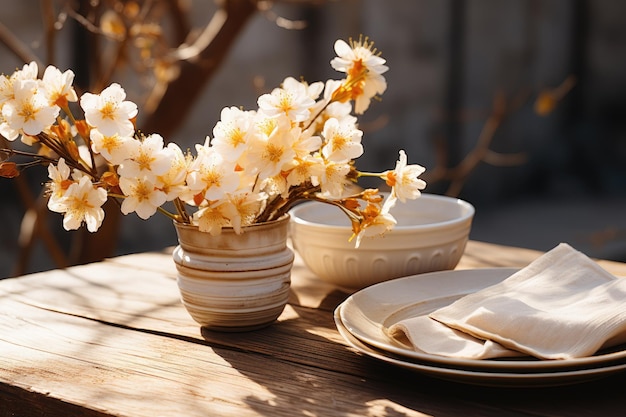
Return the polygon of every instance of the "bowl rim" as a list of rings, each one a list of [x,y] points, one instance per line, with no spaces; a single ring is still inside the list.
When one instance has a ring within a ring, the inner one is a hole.
[[[459,225],[472,219],[475,213],[475,207],[470,203],[459,198],[442,195],[423,193],[417,200],[423,199],[443,202],[462,206],[463,210],[462,215],[449,220],[440,221],[415,225],[396,225],[392,230],[401,231],[406,231],[425,230],[437,228],[444,228]],[[291,218],[291,222],[306,226],[310,226],[328,230],[342,230],[351,229],[351,225],[333,225],[306,220],[300,217],[298,214],[308,206],[326,204],[322,202],[316,201],[306,201],[295,206],[289,211]],[[404,204],[400,202],[397,204]]]

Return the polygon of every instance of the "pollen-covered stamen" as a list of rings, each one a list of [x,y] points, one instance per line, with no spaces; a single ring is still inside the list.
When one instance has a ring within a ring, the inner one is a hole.
[[[25,122],[35,120],[39,109],[38,109],[30,102],[24,102],[20,108],[18,114]]]
[[[138,165],[140,170],[149,170],[156,159],[153,154],[149,153],[150,152],[141,151],[137,157],[136,156],[135,161]]]
[[[289,113],[292,109],[293,111],[294,107],[293,102],[294,102],[292,94],[286,91],[281,91],[280,96],[279,102],[278,103],[279,109],[283,111],[285,113]]]
[[[151,198],[150,197],[154,190],[154,186],[149,186],[146,182],[140,181],[139,181],[134,188],[134,195],[140,202],[143,201],[147,201]]]
[[[281,159],[284,152],[284,150],[279,146],[275,146],[277,145],[271,143],[269,144],[268,144],[263,155],[265,159],[272,162],[273,163],[277,163]]]
[[[116,104],[111,101],[106,101],[104,105],[100,108],[100,112],[103,119],[115,120],[115,115],[117,108]]]
[[[203,182],[207,184],[207,188],[215,187],[219,188],[221,185],[221,181],[222,183],[223,176],[219,171],[215,170],[207,170],[202,177]]]
[[[244,140],[245,134],[240,129],[236,128],[237,129],[233,129],[228,132],[228,136],[229,142],[233,148],[237,147],[237,146],[245,143],[245,138]]]
[[[361,34],[357,42],[351,38],[349,39],[349,43],[352,49],[354,50],[358,48],[362,48],[370,51],[372,55],[380,56],[380,52],[374,47],[374,42],[369,40],[369,36],[364,38]]]

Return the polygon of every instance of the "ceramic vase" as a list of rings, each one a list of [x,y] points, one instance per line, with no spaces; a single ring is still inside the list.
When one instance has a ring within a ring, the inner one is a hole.
[[[232,228],[224,228],[221,234],[216,236],[200,231],[197,227],[179,223],[174,223],[180,244],[173,251],[173,257],[178,273],[178,285],[183,305],[194,320],[207,329],[219,331],[245,331],[257,329],[268,325],[275,321],[283,310],[288,300],[294,254],[287,244],[289,217],[285,216],[278,220],[265,223],[256,224],[243,228],[243,233],[237,235]]]

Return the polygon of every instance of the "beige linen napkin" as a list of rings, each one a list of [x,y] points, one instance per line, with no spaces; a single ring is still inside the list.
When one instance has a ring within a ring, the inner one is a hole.
[[[427,339],[442,332],[432,321],[424,324],[425,318],[408,319],[390,326],[389,333],[392,337],[407,336],[417,350],[433,354],[477,359],[509,355],[510,351],[501,351],[502,346],[540,358],[549,359],[568,359],[593,355],[599,348],[626,342],[626,279],[616,278],[586,256],[566,244],[562,243],[504,281],[462,298],[453,303],[430,314],[430,318],[462,332],[454,333],[461,341],[449,338],[438,346]]]
[[[387,330],[387,334],[404,345],[412,347],[416,352],[467,359],[486,359],[502,357],[512,357],[525,355],[520,352],[508,349],[493,341],[479,339],[460,331],[455,330],[427,316],[420,316],[406,319],[393,324]]]

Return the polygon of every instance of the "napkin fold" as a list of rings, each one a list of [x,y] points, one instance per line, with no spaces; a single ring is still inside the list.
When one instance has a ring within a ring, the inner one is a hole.
[[[543,359],[569,359],[593,355],[601,348],[626,342],[626,279],[616,278],[585,255],[562,242],[553,249],[501,282],[460,299],[426,316],[411,318],[396,323],[387,330],[389,335],[400,340],[406,338],[416,350],[428,353],[462,358],[481,359],[527,354]]]

